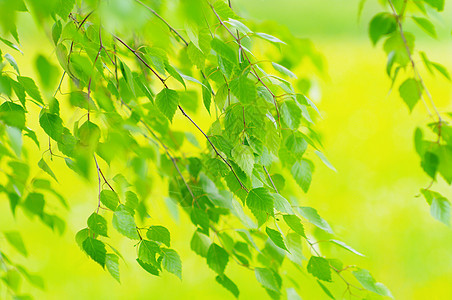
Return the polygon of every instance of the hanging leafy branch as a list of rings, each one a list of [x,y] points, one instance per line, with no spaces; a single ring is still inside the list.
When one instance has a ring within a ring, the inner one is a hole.
[[[415,36],[404,29],[406,22],[411,21],[433,38],[437,38],[435,26],[429,19],[430,12],[434,10],[441,12],[444,8],[444,0],[434,1],[389,0],[384,1],[389,11],[380,13],[374,16],[369,25],[369,34],[374,46],[380,39],[385,38],[383,47],[388,56],[386,71],[392,81],[392,85],[399,84],[399,94],[411,112],[419,101],[423,103],[432,122],[426,125],[436,137],[432,140],[424,137],[423,131],[417,127],[414,137],[415,148],[421,159],[421,167],[431,180],[427,187],[420,190],[430,207],[432,216],[446,225],[450,225],[450,201],[445,197],[432,189],[439,175],[450,185],[452,181],[452,142],[450,135],[452,128],[446,118],[440,113],[430,92],[423,79],[414,55],[418,54],[426,69],[432,74],[437,73],[441,75],[447,80],[451,80],[449,73],[444,66],[436,62],[431,61],[424,52],[415,50]],[[399,73],[403,73],[403,79],[399,80]],[[425,16],[419,18],[419,13]]]
[[[278,299],[286,295],[297,295],[297,289],[288,278],[285,260],[293,264],[299,272],[309,272],[328,297],[334,298],[330,283],[336,280],[343,282],[346,294],[364,296],[369,292],[391,297],[389,290],[373,278],[367,270],[327,257],[319,243],[338,246],[357,255],[361,254],[343,242],[336,240],[332,229],[314,208],[305,206],[303,192],[307,193],[311,184],[316,157],[334,169],[321,152],[322,145],[313,125],[319,111],[309,97],[310,74],[296,74],[292,71],[306,59],[323,73],[323,60],[310,41],[298,38],[273,26],[268,34],[259,31],[266,26],[240,18],[227,1],[207,1],[173,2],[183,17],[178,23],[188,24],[183,31],[166,19],[161,5],[136,0],[124,1],[126,10],[118,10],[119,1],[63,0],[45,4],[40,0],[28,0],[2,3],[13,18],[1,21],[3,31],[0,58],[0,93],[3,102],[0,106],[0,160],[5,168],[1,191],[8,196],[12,213],[19,208],[60,233],[64,231],[65,223],[54,203],[69,208],[63,197],[52,188],[50,178],[63,180],[53,169],[53,160],[62,160],[70,170],[92,182],[97,175],[97,192],[88,200],[94,209],[75,238],[82,251],[119,281],[121,253],[110,242],[113,235],[120,234],[136,245],[137,253],[136,262],[147,272],[155,276],[165,271],[182,278],[182,261],[173,245],[169,229],[148,217],[160,213],[146,207],[155,184],[166,189],[168,197],[189,215],[194,234],[189,242],[194,252],[205,259],[217,282],[238,298],[240,291],[227,269],[230,262],[248,269],[272,299]],[[48,51],[55,55],[59,68],[42,55],[37,62],[38,80],[23,76],[12,54],[21,51],[14,15],[32,14],[43,32],[50,32],[54,47]],[[38,163],[26,155],[28,149],[43,153]],[[322,230],[328,239],[317,242],[315,231]],[[34,177],[30,177],[30,168],[42,170]],[[11,287],[15,282],[7,277],[6,284]],[[39,125],[29,121],[37,116]],[[201,112],[198,108],[200,101],[205,106]]]

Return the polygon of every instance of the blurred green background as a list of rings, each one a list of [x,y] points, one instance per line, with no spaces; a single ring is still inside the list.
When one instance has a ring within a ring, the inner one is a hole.
[[[329,257],[340,256],[346,264],[357,264],[370,270],[374,276],[391,290],[396,299],[452,299],[452,230],[431,218],[426,200],[418,196],[420,188],[428,185],[429,179],[422,171],[413,144],[413,135],[415,127],[424,125],[429,121],[425,108],[420,105],[410,114],[396,92],[388,94],[390,83],[385,74],[385,56],[380,46],[373,48],[367,36],[367,22],[380,9],[376,1],[368,1],[364,7],[362,17],[358,20],[358,1],[329,0],[233,0],[233,7],[244,17],[259,21],[272,20],[285,25],[297,36],[310,38],[326,57],[328,77],[318,80],[319,89],[314,97],[323,115],[317,126],[324,139],[325,152],[339,172],[335,173],[318,163],[310,193],[301,196],[301,203],[317,208],[319,212],[333,227],[338,237],[366,255],[362,258],[336,248],[325,249]],[[231,295],[215,282],[214,272],[209,269],[203,259],[190,250],[189,242],[194,228],[185,226],[188,217],[181,212],[178,222],[171,217],[163,201],[165,192],[155,188],[150,201],[150,210],[159,213],[152,216],[152,222],[165,224],[172,233],[173,246],[181,255],[183,263],[183,281],[166,272],[160,278],[150,276],[134,262],[135,253],[131,241],[113,236],[127,263],[121,265],[122,284],[119,284],[80,251],[74,240],[75,233],[85,226],[86,219],[94,208],[97,186],[95,181],[89,184],[57,164],[55,170],[60,179],[59,191],[67,195],[71,208],[67,213],[68,229],[62,238],[39,222],[30,220],[20,212],[15,219],[11,216],[6,198],[0,202],[0,229],[5,230],[21,230],[31,256],[27,259],[18,256],[13,258],[43,276],[47,285],[44,292],[25,285],[23,290],[44,299],[233,299]],[[417,47],[427,52],[431,59],[452,68],[450,31],[452,27],[452,7],[446,2],[446,12],[434,17],[438,25],[439,40],[433,40],[417,30]],[[18,33],[22,36],[24,56],[18,60],[25,74],[34,74],[33,62],[37,54],[52,56],[50,42],[46,36],[38,31],[34,23],[24,20],[29,23],[29,30]],[[242,299],[268,298],[266,293],[253,278],[252,273],[231,263],[228,267],[229,276],[239,285]],[[427,84],[442,113],[450,112],[451,84],[440,77],[432,78],[422,70]],[[296,271],[292,277],[299,285],[303,299],[327,299],[311,276]],[[439,186],[444,195],[451,196],[450,188],[440,181]],[[339,297],[345,289],[339,282],[334,291]],[[31,157],[39,157],[41,153],[30,153]],[[5,241],[0,240],[0,245],[7,247]],[[5,296],[1,290],[0,298]]]

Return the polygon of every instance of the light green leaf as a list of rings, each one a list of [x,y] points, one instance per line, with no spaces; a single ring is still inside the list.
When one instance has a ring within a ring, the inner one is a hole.
[[[341,241],[335,240],[334,239],[329,241],[351,252],[363,257],[366,256],[356,250],[354,249],[350,246]]]
[[[306,237],[304,230],[304,227],[299,218],[295,215],[289,215],[291,214],[287,215],[283,215],[283,218],[287,225],[295,232],[300,235],[304,237]]]
[[[420,84],[417,80],[413,78],[408,78],[410,79],[407,79],[401,84],[399,88],[399,92],[400,96],[407,105],[409,108],[411,112],[419,100],[421,96],[421,94],[422,88]]]
[[[181,279],[182,277],[182,265],[181,260],[178,254],[175,250],[171,249],[164,249],[163,247],[162,251],[163,261],[162,263],[164,268],[169,272],[174,274]]]
[[[171,121],[176,111],[177,107],[179,103],[179,97],[177,92],[173,90],[166,88],[165,88],[158,94],[157,95],[155,101],[157,106],[162,113]]]
[[[112,222],[113,226],[118,232],[127,237],[131,239],[139,239],[137,232],[135,221],[133,216],[124,206],[120,205],[114,213]]]
[[[0,120],[2,121],[7,125],[15,127],[20,129],[24,129],[26,120],[25,111],[23,107],[10,101],[6,101],[0,105]]]
[[[321,152],[317,150],[314,150],[315,154],[319,157],[326,166],[335,172],[337,172],[336,168],[331,164],[325,155]]]
[[[295,79],[297,79],[298,78],[295,73],[294,73],[287,68],[281,65],[274,62],[272,62],[272,64],[275,69],[283,74]]]
[[[161,252],[160,248],[158,244],[152,241],[145,240],[141,240],[138,252],[138,256],[139,260],[147,264],[150,264],[154,266],[158,266],[156,258],[156,254]]]
[[[265,288],[276,292],[279,293],[279,286],[271,270],[266,268],[255,267],[255,275],[258,282]]]
[[[435,38],[437,37],[435,26],[429,20],[425,18],[417,17],[414,16],[412,17],[416,24],[432,37]]]
[[[170,247],[170,233],[167,228],[166,228],[162,226],[150,226],[146,234],[147,237],[151,240],[159,242],[164,244],[169,247]]]
[[[271,42],[273,43],[280,44],[286,44],[286,43],[278,38],[268,34],[264,33],[257,32],[253,34],[256,35],[258,37]]]
[[[15,231],[7,231],[5,232],[4,233],[5,237],[9,244],[12,246],[19,252],[26,257],[28,256],[28,252],[26,248],[22,238],[19,232]]]
[[[302,112],[301,110],[293,100],[291,100],[284,102],[281,106],[280,111],[282,119],[284,122],[290,129],[295,130],[300,126],[302,117]]]
[[[22,86],[25,90],[28,95],[35,100],[43,105],[43,101],[40,93],[38,88],[32,78],[27,77],[19,76],[17,78],[18,81]]]
[[[279,194],[273,193],[274,201],[274,208],[283,213],[292,214],[294,213],[291,204],[288,202],[289,201]]]
[[[38,166],[44,171],[48,174],[58,182],[58,181],[55,175],[51,169],[48,165],[44,160],[42,157],[38,163]]]
[[[305,193],[307,192],[310,186],[312,179],[312,173],[314,169],[314,166],[311,161],[309,161],[304,159],[300,161],[296,161],[293,165],[291,169],[291,173],[293,177],[297,183],[302,189]]]
[[[285,244],[283,237],[279,231],[266,227],[266,232],[269,237],[274,244],[280,248],[284,250],[288,251],[288,250]]]
[[[246,199],[246,204],[253,213],[256,216],[260,214],[265,213],[271,215],[273,215],[274,202],[274,198],[265,187],[261,187],[250,190]]]
[[[254,83],[249,79],[245,76],[243,75],[231,81],[229,85],[231,91],[237,98],[241,103],[248,104],[253,103],[257,96],[256,87]]]
[[[233,158],[240,168],[241,168],[250,178],[253,171],[254,165],[254,155],[252,149],[248,146],[242,144],[238,144],[232,149],[231,154]]]
[[[119,258],[116,254],[110,253],[106,255],[106,261],[105,265],[108,271],[114,279],[120,282],[119,262]]]
[[[94,213],[88,218],[87,223],[88,226],[95,234],[100,235],[107,237],[108,237],[107,228],[107,221],[100,215],[96,213]]]
[[[325,281],[331,281],[331,271],[329,263],[325,258],[316,256],[311,256],[307,266],[307,271],[319,279]]]
[[[450,222],[450,203],[446,198],[442,197],[433,197],[431,204],[431,208],[430,210],[431,214],[434,218],[448,226],[449,226]]]
[[[229,260],[229,254],[220,246],[215,243],[212,243],[209,248],[208,252],[207,253],[207,263],[209,267],[217,273],[219,274],[223,274],[227,264]]]
[[[311,207],[299,207],[298,210],[302,216],[308,220],[308,221],[316,226],[321,229],[322,229],[331,234],[333,234],[333,232],[329,224],[322,218],[321,218],[316,209],[315,209]]]
[[[100,199],[101,203],[111,210],[114,211],[115,211],[118,206],[119,202],[119,200],[118,196],[114,191],[108,190],[102,190],[100,195]]]
[[[351,272],[354,276],[360,283],[365,289],[375,293],[383,296],[387,296],[393,298],[392,294],[391,293],[383,284],[376,282],[376,281],[369,272],[368,270],[362,269],[358,269],[358,270]]]

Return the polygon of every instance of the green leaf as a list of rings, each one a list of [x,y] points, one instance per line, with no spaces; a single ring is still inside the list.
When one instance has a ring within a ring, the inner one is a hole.
[[[32,78],[19,76],[17,78],[18,81],[22,86],[25,90],[28,95],[35,100],[43,105],[43,101],[40,93],[38,88]]]
[[[351,247],[343,242],[342,241],[334,240],[335,239],[329,241],[351,252],[363,257],[366,256]]]
[[[235,51],[221,40],[217,38],[215,38],[211,40],[211,46],[214,51],[221,57],[227,60],[232,63],[236,64],[237,62],[237,56]]]
[[[8,232],[4,232],[5,237],[9,244],[12,246],[19,252],[26,257],[28,256],[28,253],[22,238],[19,232],[15,231],[6,231]]]
[[[157,267],[158,266],[156,258],[156,254],[161,252],[161,250],[158,244],[152,241],[145,240],[141,240],[138,252],[138,256],[139,260],[147,264],[150,264]]]
[[[66,20],[68,18],[69,14],[74,6],[75,4],[75,0],[58,0],[58,2],[56,5],[56,13],[64,20]]]
[[[45,203],[45,202],[43,194],[39,193],[29,193],[23,204],[26,209],[32,213],[37,215],[42,217],[44,209]]]
[[[48,165],[44,160],[42,157],[38,163],[38,166],[44,171],[48,174],[58,182],[58,181],[55,175],[51,169]]]
[[[252,149],[248,146],[242,144],[238,144],[232,149],[231,154],[233,158],[239,167],[240,167],[250,178],[254,168],[254,155]]]
[[[335,298],[331,292],[329,290],[321,281],[317,280],[317,282],[328,297],[334,300]]]
[[[416,24],[432,37],[435,38],[437,38],[435,27],[429,20],[425,18],[417,17],[414,16],[412,17]]]
[[[114,279],[120,282],[119,262],[119,258],[116,254],[110,253],[106,255],[106,260],[105,265],[108,271]]]
[[[286,289],[287,295],[287,300],[302,300],[300,296],[298,294],[294,288],[288,288]]]
[[[274,193],[273,195],[274,197],[274,208],[283,213],[292,214],[294,213],[291,204],[288,202],[289,201],[279,194]]]
[[[384,12],[378,14],[374,16],[369,25],[369,34],[371,41],[375,46],[380,38],[391,33],[395,31],[397,25],[395,17],[389,13]]]
[[[16,70],[17,74],[21,75],[20,74],[20,73],[17,63],[14,58],[13,56],[12,56],[8,53],[7,52],[4,56],[5,58],[14,69]]]
[[[271,42],[277,44],[286,44],[285,42],[278,38],[268,34],[259,32],[256,32],[253,34],[260,38]]]
[[[325,258],[316,256],[311,256],[307,266],[307,271],[319,279],[325,281],[331,281],[331,271],[329,263]]]
[[[64,129],[62,119],[57,115],[45,112],[41,114],[39,121],[40,125],[44,130],[46,134],[54,140],[58,142],[61,141]]]
[[[229,254],[220,246],[215,243],[212,243],[209,248],[206,257],[208,266],[217,273],[219,274],[223,274],[229,259]]]
[[[443,11],[445,3],[445,0],[423,0],[424,2],[428,4],[432,7],[436,9],[438,11]]]
[[[55,46],[57,45],[62,32],[62,24],[60,20],[57,20],[54,24],[52,28],[52,38],[55,45]]]
[[[266,268],[255,267],[255,275],[258,282],[265,288],[276,292],[279,293],[279,286],[271,270]]]
[[[410,79],[407,79],[401,84],[399,88],[399,92],[400,96],[407,105],[409,108],[411,112],[415,106],[420,99],[421,95],[422,88],[420,84],[417,80],[413,78],[408,78]]]
[[[254,103],[255,99],[256,99],[257,95],[256,87],[253,81],[249,79],[244,75],[241,76],[231,81],[229,85],[231,91],[237,98],[241,103],[248,104]]]
[[[124,206],[120,205],[116,211],[114,212],[112,222],[113,226],[118,232],[127,237],[131,239],[139,239],[137,232],[135,221],[133,216]]]
[[[205,235],[196,231],[195,232],[190,243],[191,248],[194,252],[203,257],[206,257],[211,243],[210,239]]]
[[[147,237],[151,240],[159,242],[164,244],[169,247],[170,247],[170,233],[167,228],[166,228],[162,226],[150,226],[146,234]]]
[[[265,187],[261,187],[259,188],[255,188],[249,191],[248,195],[246,199],[246,204],[251,211],[256,217],[261,214],[264,213],[271,215],[273,215],[274,202],[274,198]]]
[[[358,269],[358,270],[351,272],[354,276],[360,283],[365,289],[375,293],[383,296],[387,296],[393,298],[392,294],[390,292],[383,284],[376,282],[376,281],[369,272],[368,270],[362,269]]]
[[[304,237],[306,237],[304,230],[304,227],[299,218],[295,215],[289,215],[291,214],[287,215],[283,215],[283,218],[287,225],[295,232],[300,235]]]
[[[437,176],[436,175],[438,168],[439,163],[439,159],[437,155],[429,151],[426,151],[423,156],[421,163],[421,165],[424,171],[433,179]]]
[[[151,274],[157,276],[159,275],[159,269],[153,265],[149,264],[148,264],[144,262],[139,259],[137,259],[138,264],[146,271]]]
[[[295,73],[294,73],[287,68],[279,64],[272,62],[272,65],[275,69],[283,74],[295,79],[297,79],[298,78]]]
[[[105,244],[102,242],[91,237],[88,237],[83,241],[82,245],[83,249],[88,255],[91,258],[96,262],[100,264],[103,267],[105,267],[106,259],[106,253]]]
[[[315,154],[319,157],[326,166],[335,172],[337,172],[336,168],[331,164],[327,158],[322,152],[315,150]]]
[[[165,88],[158,94],[157,95],[155,101],[157,106],[162,113],[171,121],[177,109],[177,107],[179,103],[179,97],[177,92],[173,90],[166,88]]]
[[[175,250],[171,249],[160,249],[162,250],[163,262],[162,261],[163,266],[168,272],[172,273],[181,279],[182,277],[182,265],[181,260],[178,254]]]
[[[281,106],[280,111],[282,119],[284,122],[290,129],[295,130],[300,126],[302,117],[302,112],[300,108],[298,106],[293,100],[291,100],[284,102]]]
[[[298,212],[299,210],[300,214],[310,222],[319,228],[331,234],[333,234],[333,232],[329,224],[322,218],[321,218],[316,209],[315,209],[311,207],[299,207]]]
[[[96,213],[94,213],[88,218],[87,223],[88,226],[95,234],[100,235],[107,237],[108,237],[107,228],[107,221],[100,215]]]
[[[287,148],[293,155],[297,157],[301,157],[305,152],[307,148],[308,144],[304,138],[304,135],[300,132],[297,131],[287,137],[285,144]]]
[[[279,231],[266,227],[266,232],[269,237],[274,244],[280,248],[284,250],[288,251],[288,250],[285,244],[283,237]]]
[[[114,191],[108,190],[102,190],[100,194],[100,199],[101,203],[111,210],[114,211],[115,211],[118,206],[119,202],[119,200],[118,196]]]
[[[304,159],[300,161],[296,161],[293,165],[291,169],[291,173],[293,177],[297,183],[302,189],[305,193],[307,192],[310,186],[312,179],[312,174],[314,167],[314,166],[311,161],[309,161]]]
[[[26,120],[25,111],[23,107],[22,106],[9,101],[6,101],[0,105],[0,120],[1,120],[7,125],[15,127],[20,129],[24,129]]]
[[[430,209],[431,214],[434,218],[448,226],[449,226],[450,222],[450,203],[446,198],[442,197],[433,197],[431,204],[431,211]]]
[[[224,274],[216,276],[216,281],[229,291],[237,298],[238,298],[239,294],[239,290],[235,283],[231,280]]]

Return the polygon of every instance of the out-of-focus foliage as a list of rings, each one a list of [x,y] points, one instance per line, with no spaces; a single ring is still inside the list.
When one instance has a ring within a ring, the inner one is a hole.
[[[374,16],[369,25],[369,35],[374,45],[381,39],[384,38],[383,48],[387,55],[387,64],[386,71],[392,82],[392,86],[397,85],[400,96],[411,112],[418,102],[422,102],[425,106],[432,121],[426,126],[429,130],[428,136],[424,137],[423,129],[417,128],[414,135],[415,148],[421,159],[421,165],[426,174],[431,178],[431,183],[420,191],[431,208],[431,216],[447,225],[450,225],[450,201],[439,193],[431,189],[439,176],[443,178],[450,186],[452,182],[452,128],[447,121],[451,114],[443,116],[439,111],[431,94],[425,83],[417,65],[417,61],[421,60],[428,71],[432,74],[445,77],[450,83],[451,78],[446,67],[439,63],[430,60],[425,52],[419,51],[415,48],[415,36],[405,30],[405,23],[411,21],[431,37],[437,38],[435,26],[430,19],[431,15],[444,10],[444,0],[430,1],[387,0],[383,2],[390,12],[382,12]],[[415,55],[419,55],[419,59],[415,59]]]

